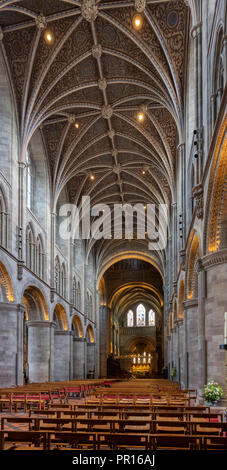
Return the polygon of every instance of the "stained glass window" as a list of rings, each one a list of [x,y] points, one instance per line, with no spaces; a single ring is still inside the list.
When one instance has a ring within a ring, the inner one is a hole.
[[[145,307],[141,304],[139,305],[138,306],[136,312],[137,317],[136,318],[136,322],[137,326],[145,326]]]
[[[155,326],[155,312],[152,310],[150,310],[149,313],[148,322],[149,326]]]
[[[129,310],[127,314],[127,326],[129,327],[133,327],[133,311],[131,310]]]

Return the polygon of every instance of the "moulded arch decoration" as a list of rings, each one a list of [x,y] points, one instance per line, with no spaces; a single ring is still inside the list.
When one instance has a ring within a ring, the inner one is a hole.
[[[184,293],[184,288],[185,284],[183,278],[180,283],[178,299],[178,319],[183,319],[183,309]]]
[[[77,335],[79,338],[83,338],[84,337],[84,333],[83,326],[81,320],[78,315],[74,315],[72,321],[72,330],[75,331],[76,331]]]
[[[197,235],[194,235],[190,246],[188,265],[187,272],[187,298],[188,300],[197,298],[198,296],[198,274],[196,270],[196,263],[200,256],[199,239]]]
[[[55,306],[53,317],[53,321],[56,321],[57,326],[57,330],[58,329],[66,331],[68,330],[68,321],[66,312],[63,306],[59,303]]]
[[[94,331],[91,325],[90,324],[87,326],[86,333],[86,337],[90,343],[94,343],[95,341]]]
[[[222,248],[225,248],[226,241],[225,238],[226,234],[225,225],[227,221],[227,115],[226,115],[220,130],[216,143],[210,175],[209,184],[207,194],[206,214],[204,232],[204,246],[206,250],[205,254],[215,252]]]
[[[50,320],[49,315],[47,304],[44,296],[40,289],[33,285],[28,285],[25,289],[23,294],[23,298],[22,301],[26,308],[26,320],[41,320],[48,321]]]
[[[5,267],[1,261],[0,262],[0,286],[3,292],[4,297],[10,302],[13,302],[14,300],[14,293],[12,283],[9,275]]]

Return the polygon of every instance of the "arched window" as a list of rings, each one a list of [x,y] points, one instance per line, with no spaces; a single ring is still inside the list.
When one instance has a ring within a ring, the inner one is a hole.
[[[55,260],[55,288],[57,293],[60,293],[60,262],[58,256],[57,256]]]
[[[78,281],[77,296],[77,301],[76,305],[78,310],[80,311],[81,309],[81,291],[80,282]]]
[[[7,249],[8,230],[8,217],[6,205],[4,196],[0,187],[0,245],[6,247]]]
[[[155,326],[155,313],[152,309],[149,311],[148,318],[148,322],[149,326]]]
[[[26,265],[30,270],[34,271],[35,263],[35,249],[34,235],[32,230],[30,224],[27,226],[26,233]]]
[[[73,279],[73,300],[72,298],[73,302],[73,304],[76,308],[77,300],[77,284],[75,276]]]
[[[133,317],[133,311],[131,310],[129,310],[127,314],[127,327],[132,327],[134,326]]]
[[[145,326],[145,315],[146,311],[144,306],[141,304],[139,305],[138,306],[136,310],[136,325],[139,326]]]
[[[61,269],[61,290],[60,292],[63,297],[67,296],[66,295],[66,272],[65,265],[63,262]]]
[[[32,210],[33,196],[32,198],[33,188],[34,168],[33,169],[32,161],[31,159],[29,150],[27,150],[26,155],[26,200],[28,209]]]
[[[37,237],[36,250],[36,273],[40,278],[44,278],[44,253],[43,244],[40,235]]]

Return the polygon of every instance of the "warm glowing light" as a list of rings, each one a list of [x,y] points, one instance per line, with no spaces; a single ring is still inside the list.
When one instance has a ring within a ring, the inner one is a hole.
[[[90,178],[92,181],[95,179],[95,176],[92,174],[91,173]]]
[[[142,173],[144,176],[146,174],[145,170],[143,170]]]
[[[142,16],[140,15],[135,15],[133,19],[133,25],[134,29],[139,30],[142,28],[143,20],[142,21]]]
[[[145,113],[139,112],[137,116],[137,118],[139,122],[143,122],[145,117],[144,114]]]
[[[50,31],[46,31],[45,35],[45,39],[48,44],[49,42],[49,44],[53,42],[53,36],[51,32]]]
[[[75,124],[75,128],[78,129],[79,127],[79,123],[76,122]]]

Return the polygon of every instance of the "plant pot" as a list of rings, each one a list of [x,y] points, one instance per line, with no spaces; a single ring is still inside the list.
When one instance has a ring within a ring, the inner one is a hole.
[[[205,401],[205,405],[212,407],[217,406],[218,402],[218,401],[211,402]]]

